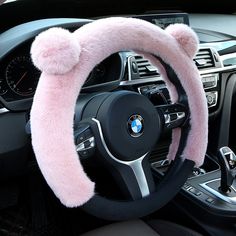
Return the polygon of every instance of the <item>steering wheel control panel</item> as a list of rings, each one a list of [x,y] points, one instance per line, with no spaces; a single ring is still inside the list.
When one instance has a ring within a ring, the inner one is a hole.
[[[76,149],[81,159],[85,159],[90,157],[94,155],[95,151],[95,139],[93,135],[89,125],[83,124],[85,125],[81,125],[74,130],[76,130],[74,135],[75,139],[75,141]]]

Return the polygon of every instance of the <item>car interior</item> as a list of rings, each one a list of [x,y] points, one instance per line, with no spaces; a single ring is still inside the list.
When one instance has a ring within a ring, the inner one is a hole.
[[[230,0],[208,5],[200,1],[157,1],[151,0],[140,2],[132,0],[120,1],[98,0],[7,0],[0,2],[0,182],[0,236],[54,235],[59,236],[69,235],[100,236],[113,235],[182,236],[231,236],[236,235],[236,171],[235,112],[233,108],[236,103],[236,8]]]

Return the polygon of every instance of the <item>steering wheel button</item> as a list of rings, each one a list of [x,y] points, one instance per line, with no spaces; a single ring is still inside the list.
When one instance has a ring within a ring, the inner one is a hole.
[[[79,152],[85,149],[85,147],[84,143],[79,143],[81,144],[78,144],[76,148],[77,152]]]
[[[85,149],[90,147],[90,143],[91,144],[89,140],[87,140],[83,143],[84,145],[84,147]]]
[[[88,150],[84,150],[80,152],[79,153],[80,157],[81,157],[85,158],[89,156],[89,154]]]
[[[95,147],[95,142],[94,137],[90,137],[89,139],[85,140],[83,144],[84,144],[84,148],[87,149]]]
[[[77,137],[77,143],[81,143],[85,140],[85,136],[83,135],[81,135]]]
[[[95,151],[95,149],[93,148],[87,148],[89,149],[85,149],[83,150],[78,152],[80,157],[84,159],[87,158],[88,158],[94,155]]]
[[[91,138],[93,136],[89,126],[87,125],[83,125],[85,126],[78,127],[76,128],[75,135],[75,141],[76,145],[83,143],[87,140]]]

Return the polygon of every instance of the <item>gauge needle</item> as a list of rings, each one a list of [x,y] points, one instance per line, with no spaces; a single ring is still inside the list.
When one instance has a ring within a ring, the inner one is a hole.
[[[21,82],[26,75],[27,74],[27,70],[21,77],[15,85],[15,89],[20,82]]]

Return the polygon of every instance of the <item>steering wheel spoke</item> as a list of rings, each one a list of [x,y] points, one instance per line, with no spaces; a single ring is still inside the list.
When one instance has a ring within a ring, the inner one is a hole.
[[[115,178],[118,184],[124,195],[136,200],[147,196],[154,191],[155,187],[154,180],[151,171],[150,164],[148,161],[148,154],[145,154],[145,155],[134,161],[124,162],[113,158],[114,162],[112,164],[115,169]]]
[[[102,156],[101,160],[107,167],[113,176],[115,180],[119,186],[122,192],[125,196],[134,200],[140,199],[147,196],[155,190],[155,185],[152,173],[150,164],[148,160],[149,152],[147,152],[139,158],[135,158],[132,160],[122,160],[112,153],[107,144],[104,136],[101,124],[98,120],[93,118],[90,128],[91,127],[93,131],[96,142],[97,148]]]
[[[164,129],[172,129],[183,126],[189,117],[189,113],[188,109],[185,105],[178,103],[173,103],[175,104],[170,104],[166,105],[156,106],[156,110],[157,110],[161,118],[163,125]]]

